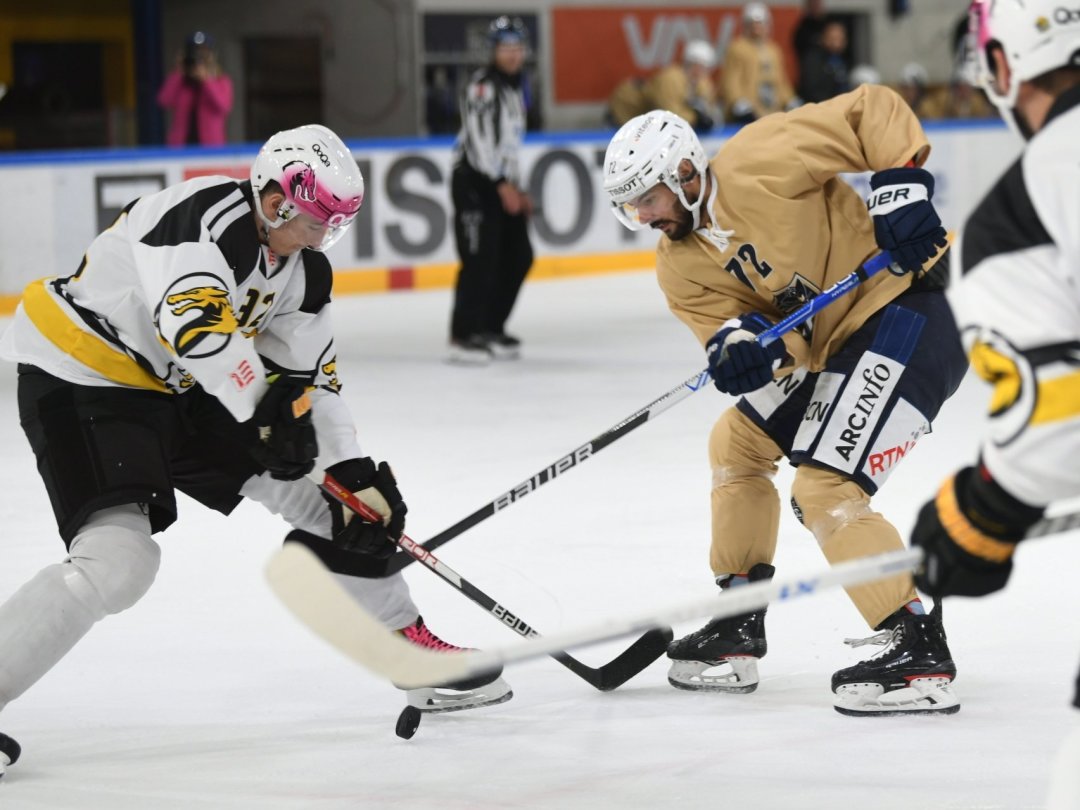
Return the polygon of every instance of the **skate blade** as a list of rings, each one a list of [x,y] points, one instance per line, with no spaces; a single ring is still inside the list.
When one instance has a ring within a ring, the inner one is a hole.
[[[521,356],[520,348],[510,348],[500,347],[493,343],[491,349],[494,361],[512,361],[519,360]]]
[[[463,692],[438,688],[426,688],[409,690],[407,694],[407,705],[415,707],[423,713],[442,713],[467,710],[496,705],[509,701],[514,695],[508,684],[500,678],[480,689]]]
[[[668,683],[678,689],[688,691],[726,692],[736,694],[754,693],[760,683],[757,667],[757,658],[750,656],[737,656],[710,662],[673,660],[668,673]],[[715,672],[709,671],[727,667],[729,671]]]
[[[453,348],[447,354],[446,361],[449,365],[480,367],[490,365],[494,359],[494,355],[489,351],[468,350]]]
[[[910,681],[908,687],[887,691],[878,683],[845,684],[838,688],[834,705],[836,711],[847,716],[883,716],[953,714],[959,711],[960,704],[948,678],[917,678]]]

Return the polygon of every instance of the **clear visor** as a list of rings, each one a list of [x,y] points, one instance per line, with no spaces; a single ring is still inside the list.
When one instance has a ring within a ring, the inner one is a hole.
[[[621,202],[612,201],[611,205],[616,216],[623,225],[632,230],[639,230],[644,229],[655,214],[657,205],[662,201],[663,195],[659,193],[660,184],[658,183],[642,194]]]
[[[985,0],[973,0],[969,8],[968,33],[961,65],[960,78],[969,84],[982,88],[992,97],[1001,95],[995,86],[993,70],[986,49],[991,40],[989,24],[989,2]]]
[[[319,251],[325,251],[340,239],[351,223],[351,219],[337,226],[331,226],[306,213],[297,212],[287,217],[285,226],[291,230],[291,235],[301,240],[311,249]]]

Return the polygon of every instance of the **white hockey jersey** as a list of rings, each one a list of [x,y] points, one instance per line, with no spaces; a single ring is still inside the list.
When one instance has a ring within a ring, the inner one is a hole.
[[[113,225],[93,240],[74,276],[45,278],[30,284],[0,345],[0,357],[34,365],[60,378],[80,385],[121,386],[181,394],[197,383],[220,400],[239,422],[249,419],[267,387],[267,374],[282,373],[303,378],[315,387],[313,411],[323,466],[360,456],[352,420],[340,398],[330,314],[331,268],[324,254],[308,250],[280,258],[259,242],[250,183],[223,177],[204,177],[183,182],[128,204]]]
[[[983,460],[996,480],[1017,499],[1038,506],[1080,494],[1080,195],[1080,90],[1079,86],[1058,97],[1045,124],[975,210],[964,227],[960,243],[960,276],[948,295],[970,350],[973,369],[994,386],[990,410],[991,430],[982,448]]]

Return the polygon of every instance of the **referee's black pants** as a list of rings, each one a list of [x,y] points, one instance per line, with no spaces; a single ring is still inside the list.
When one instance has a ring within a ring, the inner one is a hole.
[[[457,166],[453,173],[451,187],[454,210],[455,239],[461,264],[456,284],[451,324],[451,340],[463,341],[474,335],[502,334],[525,278],[533,262],[533,253],[527,230],[527,219],[524,214],[510,215],[504,211],[496,186],[490,179],[467,166]]]

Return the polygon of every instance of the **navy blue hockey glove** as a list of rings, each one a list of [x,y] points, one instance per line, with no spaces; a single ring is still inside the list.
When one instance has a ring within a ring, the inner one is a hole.
[[[397,549],[396,540],[403,535],[407,510],[390,467],[385,461],[376,465],[370,456],[341,462],[327,468],[326,472],[382,517],[382,522],[368,522],[332,497],[323,493],[330,505],[332,521],[332,542],[342,549],[382,559],[392,556]]]
[[[773,379],[773,370],[786,358],[786,349],[783,341],[778,339],[764,347],[754,338],[773,325],[760,313],[752,312],[726,322],[706,344],[709,369],[717,389],[724,393],[739,395],[761,388]]]
[[[1018,501],[993,480],[981,464],[979,469],[968,466],[944,482],[936,498],[922,507],[911,537],[911,545],[922,547],[925,557],[923,566],[914,577],[919,588],[935,597],[949,595],[982,596],[1004,588],[1011,573],[1013,552],[1029,526],[1039,520],[1044,510]]]
[[[316,434],[311,415],[311,401],[304,382],[282,376],[276,376],[271,379],[270,387],[256,406],[253,417],[247,424],[251,428],[252,440],[248,449],[252,456],[278,480],[298,480],[312,470],[318,453]]]
[[[870,179],[871,193],[867,200],[868,208],[873,220],[876,241],[879,247],[890,252],[894,263],[889,269],[896,274],[920,271],[927,260],[948,244],[945,230],[931,201],[934,190],[934,177],[925,169],[904,167],[885,170],[873,174]],[[900,272],[894,266],[899,265]]]

